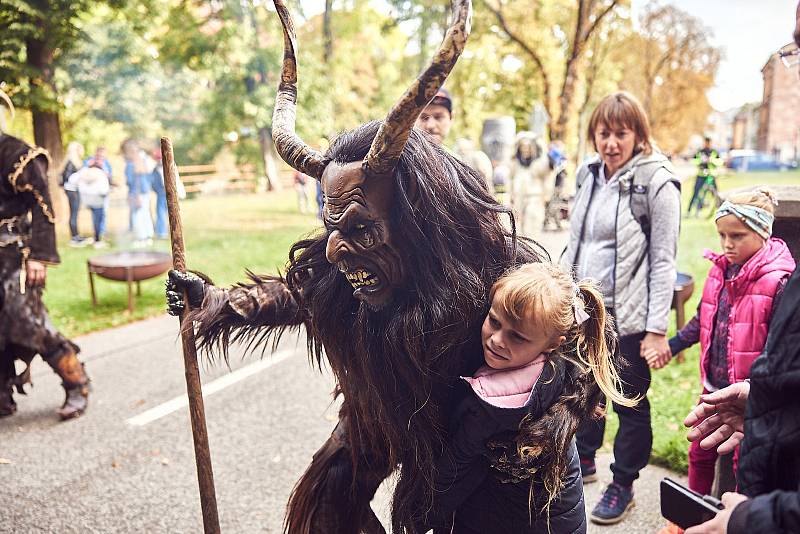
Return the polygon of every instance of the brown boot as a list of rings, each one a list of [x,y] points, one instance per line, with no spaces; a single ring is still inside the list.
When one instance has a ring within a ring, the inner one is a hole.
[[[62,379],[62,384],[67,394],[63,405],[57,412],[62,421],[78,417],[84,413],[88,405],[89,384],[90,380],[86,374],[83,364],[78,359],[74,346],[69,346],[54,358],[47,358],[48,362],[54,370]]]
[[[66,396],[65,400],[61,408],[57,412],[62,421],[79,417],[84,413],[88,406],[88,400],[89,386],[87,385],[68,388],[65,385]]]
[[[3,417],[12,415],[16,412],[17,408],[13,398],[13,389],[4,385],[0,387],[0,417]]]

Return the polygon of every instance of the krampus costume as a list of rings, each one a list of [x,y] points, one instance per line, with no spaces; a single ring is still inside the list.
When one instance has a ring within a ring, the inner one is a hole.
[[[0,132],[0,416],[12,415],[17,409],[12,396],[14,387],[20,393],[24,393],[23,385],[30,382],[30,361],[39,353],[61,378],[67,397],[58,414],[63,419],[77,417],[86,410],[88,399],[88,377],[77,357],[78,347],[58,332],[51,323],[42,300],[42,286],[25,281],[26,262],[34,260],[50,266],[60,262],[56,247],[53,212],[47,182],[48,154],[44,149],[30,146],[18,139]],[[25,372],[17,375],[14,363],[17,358],[26,364]]]
[[[369,504],[379,484],[396,469],[399,473],[392,507],[392,532],[415,532],[415,523],[424,522],[433,501],[432,477],[436,460],[446,448],[448,422],[458,399],[458,376],[470,376],[483,362],[479,328],[489,308],[488,290],[504,271],[520,262],[538,261],[540,257],[528,243],[515,237],[511,212],[492,198],[481,176],[413,128],[414,120],[443,83],[464,47],[469,30],[471,10],[470,0],[456,0],[454,19],[434,60],[382,122],[371,122],[337,137],[323,156],[295,136],[296,72],[294,31],[288,11],[280,0],[274,0],[284,28],[285,55],[273,122],[273,134],[279,153],[290,166],[321,181],[325,197],[323,232],[291,246],[286,274],[282,277],[251,275],[252,280],[229,289],[216,288],[194,276],[171,271],[167,294],[172,314],[182,311],[184,289],[193,310],[184,325],[195,325],[201,347],[225,350],[231,342],[267,343],[289,328],[303,326],[307,332],[309,350],[317,365],[327,358],[343,400],[338,424],[294,489],[287,508],[286,531],[292,534],[384,533]],[[527,436],[536,436],[539,458],[565,472],[577,424],[594,409],[597,388],[587,370],[564,362],[564,393],[539,420],[525,422]],[[521,458],[513,436],[498,436],[486,454],[492,471],[481,491],[505,483],[526,501],[537,465]],[[474,523],[475,532],[508,532],[500,526]],[[500,221],[505,215],[511,217],[511,232]]]

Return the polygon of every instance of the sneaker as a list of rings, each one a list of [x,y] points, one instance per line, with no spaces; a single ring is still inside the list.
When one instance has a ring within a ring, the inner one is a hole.
[[[584,484],[594,482],[598,480],[597,472],[595,463],[593,459],[586,459],[588,460],[580,459],[580,467],[582,479]]]
[[[109,246],[107,242],[103,241],[95,241],[92,246],[96,249],[108,248]]]
[[[77,236],[72,238],[69,242],[69,246],[71,247],[78,248],[87,246],[89,244],[86,239],[79,236]]]
[[[591,521],[598,524],[614,524],[623,520],[634,504],[632,487],[625,487],[613,481],[611,484],[607,486],[599,502],[593,510],[590,516]]]
[[[658,531],[658,534],[683,534],[684,530],[677,525],[673,523],[669,522],[665,527]]]

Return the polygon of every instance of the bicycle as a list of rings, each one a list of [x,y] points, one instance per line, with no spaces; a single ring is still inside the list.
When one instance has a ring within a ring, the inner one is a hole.
[[[700,216],[705,208],[709,211],[705,214],[705,218],[712,218],[724,200],[720,196],[715,176],[709,173],[705,173],[704,177],[705,179],[698,193],[695,214]],[[709,204],[710,208],[706,208],[706,197],[711,194],[711,201]]]

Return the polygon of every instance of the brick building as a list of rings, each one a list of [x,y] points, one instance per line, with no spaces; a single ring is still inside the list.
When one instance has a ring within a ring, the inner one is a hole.
[[[782,63],[777,54],[773,54],[762,68],[763,84],[763,97],[762,104],[758,109],[759,113],[757,143],[758,150],[770,153],[785,161],[798,159],[800,155],[800,85],[797,79],[797,69],[787,69]]]

